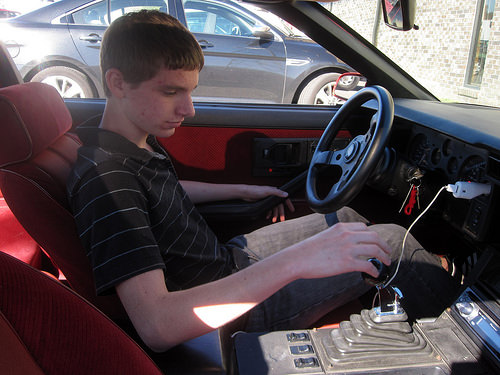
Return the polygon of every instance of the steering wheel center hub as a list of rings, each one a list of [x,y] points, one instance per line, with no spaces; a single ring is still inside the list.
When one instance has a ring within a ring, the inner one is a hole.
[[[357,140],[353,140],[346,149],[344,155],[344,162],[349,163],[356,158],[357,155],[360,148],[360,144]]]

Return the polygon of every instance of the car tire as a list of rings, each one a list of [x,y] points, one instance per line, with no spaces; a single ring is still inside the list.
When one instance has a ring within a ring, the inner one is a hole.
[[[348,91],[353,90],[358,84],[360,80],[359,76],[351,75],[353,74],[348,74],[341,78],[338,83],[339,89],[345,90]]]
[[[326,73],[314,78],[305,86],[300,95],[298,100],[298,104],[321,105],[336,105],[339,99],[333,96],[333,88],[337,79],[341,75],[338,73]]]
[[[33,76],[31,80],[33,82],[40,82],[48,84],[56,88],[63,98],[93,98],[94,94],[92,89],[92,85],[87,76],[75,69],[63,66],[53,66],[42,70]]]

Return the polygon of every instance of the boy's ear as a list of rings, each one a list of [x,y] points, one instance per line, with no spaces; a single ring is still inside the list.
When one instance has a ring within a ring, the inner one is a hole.
[[[125,83],[122,72],[115,68],[107,69],[105,76],[106,84],[112,95],[118,98],[122,98],[124,95],[124,85]]]

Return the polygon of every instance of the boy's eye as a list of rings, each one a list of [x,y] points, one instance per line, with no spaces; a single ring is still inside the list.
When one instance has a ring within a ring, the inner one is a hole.
[[[165,90],[167,91],[163,91],[163,94],[167,96],[172,96],[176,94],[176,91],[174,90]]]

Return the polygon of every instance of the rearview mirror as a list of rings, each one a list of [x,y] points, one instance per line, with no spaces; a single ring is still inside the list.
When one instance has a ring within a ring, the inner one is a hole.
[[[414,28],[414,23],[416,8],[416,0],[381,0],[382,8],[384,19],[385,24],[390,27],[397,30],[407,31]]]

